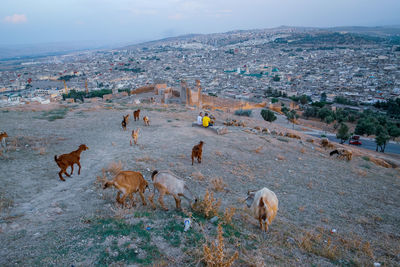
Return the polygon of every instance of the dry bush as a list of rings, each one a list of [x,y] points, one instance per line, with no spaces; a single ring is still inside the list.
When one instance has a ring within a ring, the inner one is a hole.
[[[102,169],[102,173],[101,177],[99,174],[96,178],[95,184],[96,183],[102,186],[104,184],[107,182],[106,170],[103,167]]]
[[[217,156],[221,156],[224,154],[220,151],[215,151],[215,153]]]
[[[306,139],[306,141],[310,143],[314,143],[314,139],[308,138],[310,139]]]
[[[261,153],[261,151],[263,148],[263,146],[260,146],[253,151],[256,153]]]
[[[136,161],[139,162],[154,163],[157,161],[151,157],[147,156],[145,156],[141,158],[137,158]]]
[[[301,206],[298,208],[300,212],[303,212],[304,211],[306,207],[305,206]]]
[[[299,151],[303,154],[305,153],[305,149],[303,148]]]
[[[178,154],[178,158],[183,159],[187,158],[186,157],[184,154],[180,154],[179,156]]]
[[[204,180],[204,176],[201,172],[197,171],[199,172],[194,172],[191,174],[191,178],[192,177],[197,180],[203,181]]]
[[[311,189],[313,188],[313,184],[311,180],[307,185],[308,188]]]
[[[369,161],[370,161],[379,166],[381,166],[385,168],[393,168],[391,167],[393,166],[384,160],[379,158],[369,157]]]
[[[106,170],[106,171],[110,173],[114,176],[116,175],[122,170],[123,166],[122,162],[120,161],[116,162],[113,162],[109,164]]]
[[[193,205],[193,209],[197,212],[204,215],[207,218],[212,217],[218,215],[219,209],[221,204],[221,200],[219,198],[218,202],[214,197],[212,191],[210,194],[208,190],[207,189],[203,199],[199,201]]]
[[[239,258],[239,253],[236,251],[233,256],[230,257],[226,255],[224,242],[223,235],[222,227],[221,222],[218,226],[218,236],[216,241],[212,243],[210,248],[207,244],[203,245],[204,258],[203,259],[205,262],[207,266],[216,267],[227,267],[232,266],[235,260]]]
[[[279,160],[285,160],[285,157],[279,154],[277,156],[278,161]]]
[[[227,186],[226,185],[224,182],[222,177],[216,177],[211,180],[212,190],[216,191],[217,192],[221,192],[225,190],[223,189]]]
[[[232,223],[232,219],[236,211],[236,208],[231,206],[228,209],[228,206],[225,210],[224,214],[223,219],[226,224],[230,224]]]

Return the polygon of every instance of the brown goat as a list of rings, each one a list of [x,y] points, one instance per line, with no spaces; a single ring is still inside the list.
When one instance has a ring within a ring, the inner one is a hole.
[[[120,171],[114,178],[114,179],[105,183],[103,189],[113,186],[118,190],[116,201],[124,206],[126,197],[130,196],[129,197],[131,200],[133,205],[135,206],[135,203],[133,201],[133,193],[139,192],[143,205],[147,205],[145,200],[144,193],[145,189],[148,188],[148,183],[140,172],[130,171]],[[123,195],[121,199],[120,198],[121,191]]]
[[[200,141],[198,145],[195,145],[192,149],[191,160],[192,158],[192,166],[194,162],[195,157],[196,159],[197,157],[198,163],[201,163],[202,157],[202,149],[204,142],[202,141]]]
[[[134,141],[134,144],[137,145],[138,137],[140,129],[139,127],[136,131],[134,130],[132,130],[132,137]],[[132,140],[130,140],[130,144],[132,147]]]
[[[135,121],[141,119],[139,117],[140,113],[140,109],[137,110],[133,112],[134,120]]]
[[[131,115],[127,114],[129,115],[123,116],[123,122],[122,120],[121,124],[124,131],[126,130],[127,123],[128,125],[129,117]]]
[[[80,162],[80,156],[81,152],[86,150],[89,149],[86,145],[82,144],[81,144],[78,149],[68,154],[64,154],[60,155],[57,159],[57,155],[56,154],[54,158],[58,166],[60,167],[61,171],[59,172],[59,176],[60,180],[65,181],[65,180],[62,176],[63,172],[64,173],[69,177],[73,174],[73,165],[76,164],[79,166],[78,173],[79,176],[80,174],[81,167]],[[71,173],[69,175],[66,170],[70,165],[71,169]]]
[[[5,138],[9,137],[7,133],[5,132],[1,132],[0,134],[0,138],[1,146],[2,146],[4,151],[6,150],[6,143]]]
[[[148,117],[146,116],[144,116],[143,119],[145,126],[150,126],[149,122],[150,122]]]

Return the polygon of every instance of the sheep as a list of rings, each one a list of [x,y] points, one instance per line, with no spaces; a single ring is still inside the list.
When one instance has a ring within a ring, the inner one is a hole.
[[[258,191],[249,191],[246,200],[246,204],[250,209],[253,215],[259,222],[261,230],[265,232],[267,231],[269,226],[276,216],[278,209],[278,199],[273,191],[269,190],[269,189],[265,187]]]
[[[342,149],[338,149],[334,150],[330,152],[330,156],[335,155],[333,154],[337,154],[337,157],[340,158],[344,159],[345,157],[349,162],[352,158],[352,152],[348,150]]]
[[[160,193],[158,200],[160,204],[164,210],[168,211],[168,209],[165,205],[163,199],[165,194],[173,196],[175,200],[177,209],[181,209],[181,201],[180,196],[184,197],[189,203],[190,207],[192,207],[192,201],[197,202],[197,199],[192,193],[187,186],[185,182],[175,175],[169,171],[160,171],[155,170],[152,174],[152,178],[154,189],[153,194],[149,197],[149,201],[151,202],[153,209],[157,209],[153,201],[156,190]]]
[[[139,192],[143,205],[147,205],[144,195],[144,191],[148,188],[148,183],[140,172],[130,171],[121,171],[110,181],[108,181],[104,184],[103,189],[113,186],[119,190],[117,194],[116,201],[124,206],[126,197],[130,196],[129,197],[131,200],[133,205],[136,206],[132,199],[133,193]],[[121,191],[123,195],[122,200],[120,197]]]
[[[122,127],[125,132],[126,128],[126,127],[128,123],[129,118],[129,114],[125,116],[123,116],[123,121],[121,123]]]
[[[202,149],[204,142],[202,141],[200,141],[198,145],[195,145],[192,149],[191,160],[192,158],[192,166],[194,162],[195,157],[196,159],[197,157],[198,163],[201,163],[202,157]]]
[[[134,120],[134,121],[139,120],[140,110],[139,108],[138,110],[137,110],[133,112]]]
[[[144,125],[146,126],[150,126],[149,123],[150,122],[148,117],[146,116],[143,117]]]
[[[81,167],[80,162],[80,156],[81,152],[90,149],[85,144],[81,144],[78,149],[68,154],[64,154],[60,155],[57,159],[57,155],[54,156],[55,161],[60,168],[61,170],[59,173],[59,177],[61,181],[65,181],[65,180],[62,176],[63,172],[64,173],[69,177],[73,174],[73,165],[76,164],[79,166],[78,173],[79,176],[80,174]],[[70,165],[71,169],[71,173],[69,175],[66,170]]]
[[[5,132],[0,132],[0,137],[1,145],[3,148],[3,152],[5,152],[7,147],[6,144],[6,138],[9,137],[7,133]]]
[[[138,137],[140,129],[139,127],[136,131],[134,130],[132,130],[132,134],[131,135],[134,141],[134,144],[137,145]],[[130,140],[130,144],[132,147],[132,140]]]

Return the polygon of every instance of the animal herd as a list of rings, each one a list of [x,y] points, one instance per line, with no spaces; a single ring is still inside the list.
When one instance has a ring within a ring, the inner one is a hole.
[[[181,209],[181,198],[183,198],[188,202],[190,207],[199,200],[191,190],[185,181],[168,170],[154,170],[151,176],[153,191],[148,198],[153,209],[157,209],[154,203],[155,194],[158,193],[158,201],[163,210],[168,210],[164,202],[165,195],[169,195],[173,197],[175,201],[177,209]],[[150,192],[149,184],[140,172],[127,170],[123,170],[118,172],[112,180],[108,181],[103,185],[103,189],[113,187],[118,190],[116,200],[120,204],[125,205],[126,198],[129,198],[134,206],[133,197],[133,193],[139,193],[143,205],[147,205],[146,199],[144,194],[147,188]],[[246,203],[254,218],[258,220],[261,230],[266,232],[269,226],[277,215],[278,207],[278,199],[274,192],[265,187],[257,191],[249,191],[247,194]],[[78,176],[81,170],[80,157],[82,152],[89,149],[85,144],[81,144],[78,149],[67,154],[63,154],[59,156],[55,155],[54,159],[60,169],[59,174],[60,181],[65,181],[63,174],[69,177],[73,174],[75,164],[78,165]],[[192,165],[196,159],[200,165],[202,161],[202,155],[204,142],[200,141],[197,145],[193,146],[191,155]],[[352,152],[348,150],[339,148],[330,152],[330,156],[337,154],[339,158],[351,160],[352,156]],[[132,141],[137,146],[140,128],[132,130],[130,144],[132,147]],[[129,121],[129,114],[123,115],[123,119],[121,123],[122,129],[125,131]],[[0,132],[0,138],[3,149],[6,148],[5,138],[8,137],[7,132]],[[328,141],[324,138],[321,142],[321,146],[325,148],[336,148]],[[134,121],[140,121],[140,109],[133,111]],[[144,115],[143,120],[145,126],[150,126],[150,121],[148,117]],[[70,174],[66,171],[69,166],[71,170]]]

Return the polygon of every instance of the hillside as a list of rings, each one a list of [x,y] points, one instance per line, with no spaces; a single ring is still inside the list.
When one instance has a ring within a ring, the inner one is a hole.
[[[229,118],[246,121],[247,127],[229,127],[229,134],[217,135],[211,130],[190,126],[199,111],[175,105],[136,105],[127,100],[104,104],[74,104],[50,106],[53,110],[41,110],[39,105],[0,110],[0,128],[8,133],[8,151],[0,156],[0,244],[0,265],[87,266],[126,265],[193,266],[203,263],[203,244],[215,240],[218,222],[212,222],[199,212],[190,210],[186,201],[181,200],[185,211],[176,211],[173,197],[165,196],[165,202],[170,211],[162,211],[157,201],[157,210],[142,205],[136,195],[136,207],[122,208],[115,203],[116,189],[101,189],[105,179],[112,179],[112,173],[120,169],[140,171],[150,183],[152,171],[168,169],[184,179],[199,198],[203,198],[207,188],[221,203],[219,210],[223,215],[226,207],[236,207],[232,222],[223,224],[224,241],[228,256],[239,253],[239,259],[234,262],[234,266],[318,266],[345,265],[372,266],[376,261],[385,266],[394,266],[400,263],[400,212],[400,182],[398,169],[380,167],[373,163],[374,152],[353,148],[353,158],[350,162],[329,156],[329,152],[320,147],[318,139],[313,143],[306,141],[309,137],[298,133],[302,140],[264,133],[253,128],[257,126],[281,133],[289,132],[286,128],[254,118],[244,118],[216,111],[217,125]],[[243,201],[248,190],[257,190],[265,186],[275,192],[279,200],[279,212],[265,236],[261,233],[257,220],[252,217]],[[81,153],[82,170],[78,177],[76,168],[73,176],[62,183],[58,177],[59,168],[54,161],[54,156],[76,150],[80,144],[86,144],[90,149]],[[200,141],[204,141],[203,163],[191,165],[191,148]],[[132,111],[141,108],[141,118],[146,114],[150,119],[150,127],[144,127],[143,120],[133,122]],[[141,127],[138,146],[129,146],[130,131]],[[123,114],[131,114],[127,132],[120,129]],[[190,215],[193,223],[188,232],[183,232],[183,220]],[[151,192],[145,191],[146,199]]]

